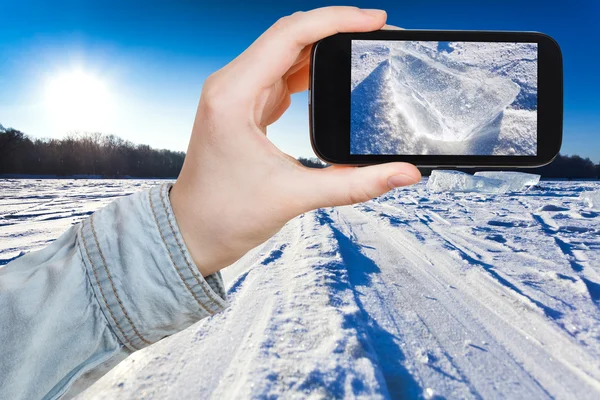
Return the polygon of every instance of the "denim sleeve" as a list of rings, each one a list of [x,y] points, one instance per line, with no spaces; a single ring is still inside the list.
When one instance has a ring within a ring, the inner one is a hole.
[[[97,211],[84,221],[72,227],[48,247],[28,254],[0,268],[0,399],[52,399],[61,397],[82,376],[97,378],[128,354],[147,346],[225,308],[226,294],[220,273],[203,278],[193,262],[180,233],[169,200],[170,183],[119,199]]]

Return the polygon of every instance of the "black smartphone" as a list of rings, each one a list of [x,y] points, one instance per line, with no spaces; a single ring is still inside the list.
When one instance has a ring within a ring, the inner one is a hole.
[[[345,33],[333,35],[318,42],[312,47],[309,93],[309,106],[311,142],[317,156],[328,163],[361,165],[395,161],[405,161],[421,166],[446,166],[535,167],[549,163],[559,152],[562,139],[563,109],[563,76],[561,51],[556,41],[544,34],[532,32],[454,31],[381,30],[367,33]]]

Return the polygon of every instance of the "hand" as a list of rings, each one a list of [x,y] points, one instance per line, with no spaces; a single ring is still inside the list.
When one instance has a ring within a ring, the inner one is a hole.
[[[304,167],[292,157],[282,152],[267,139],[267,127],[279,119],[290,105],[290,95],[308,89],[309,56],[312,43],[338,32],[358,32],[378,30],[384,26],[387,14],[379,10],[363,10],[351,7],[329,7],[305,12],[299,12],[278,21],[232,62],[210,76],[204,84],[184,165],[170,196],[176,219],[185,242],[200,272],[207,276],[233,263],[248,251],[272,236],[288,221],[301,213],[317,208],[362,202],[378,196],[395,187],[413,184],[421,180],[418,168],[406,163],[393,163],[364,167],[334,166],[319,170]]]

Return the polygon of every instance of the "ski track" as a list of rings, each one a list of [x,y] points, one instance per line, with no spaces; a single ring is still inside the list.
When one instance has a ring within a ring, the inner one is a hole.
[[[598,182],[545,182],[526,192],[495,196],[475,193],[428,193],[423,185],[395,191],[360,205],[315,210],[290,221],[278,234],[223,271],[230,305],[226,310],[127,358],[79,397],[85,399],[145,398],[353,398],[376,399],[401,398],[559,398],[591,399],[600,397],[600,213],[585,207],[578,197],[582,191],[600,189]],[[0,181],[3,191],[0,200],[0,265],[45,245],[70,226],[113,199],[159,183],[152,181],[74,181],[11,181]]]

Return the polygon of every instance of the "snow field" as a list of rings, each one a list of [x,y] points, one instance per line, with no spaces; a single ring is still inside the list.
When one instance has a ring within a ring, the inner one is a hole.
[[[79,397],[85,399],[152,398],[376,398],[571,398],[592,399],[600,397],[600,213],[584,204],[584,194],[600,190],[599,182],[541,182],[526,192],[497,195],[478,193],[429,193],[425,183],[392,192],[360,205],[317,210],[290,221],[278,234],[223,271],[230,300],[230,308],[127,358]],[[42,182],[39,188],[27,181],[2,182],[0,209],[0,225],[0,260],[45,245],[44,240],[59,236],[84,210],[91,211],[111,201],[101,195],[126,194],[152,184],[146,181],[77,181],[69,192],[62,181]],[[47,206],[57,218],[44,220]],[[2,218],[17,213],[23,217]]]
[[[0,179],[0,267],[20,255],[45,246],[59,236],[73,224],[82,220],[99,208],[122,196],[153,186],[162,181],[148,180],[138,180],[134,181],[86,179],[77,180],[45,179]]]

